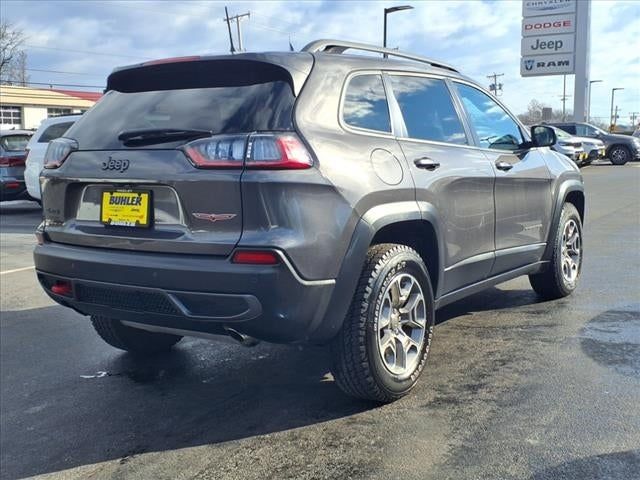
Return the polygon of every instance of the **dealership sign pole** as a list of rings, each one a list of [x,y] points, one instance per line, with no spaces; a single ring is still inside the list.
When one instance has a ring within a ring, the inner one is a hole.
[[[574,121],[584,121],[588,97],[590,0],[523,0],[523,10],[521,52],[521,77],[575,74],[574,103]]]

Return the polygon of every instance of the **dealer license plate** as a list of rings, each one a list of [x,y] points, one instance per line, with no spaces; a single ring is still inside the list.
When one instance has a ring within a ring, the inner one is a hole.
[[[102,196],[100,220],[103,224],[111,226],[136,227],[149,227],[151,222],[150,216],[151,206],[151,195],[149,191],[127,190],[118,190],[110,191],[103,191]]]

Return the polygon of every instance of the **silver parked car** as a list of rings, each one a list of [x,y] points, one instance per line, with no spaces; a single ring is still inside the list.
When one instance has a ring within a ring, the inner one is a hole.
[[[556,133],[557,139],[557,143],[551,148],[570,157],[580,166],[589,164],[593,161],[602,158],[606,157],[606,150],[604,142],[595,138],[572,136],[565,131],[557,127],[553,127]],[[573,157],[564,152],[573,153]]]
[[[570,135],[558,128],[552,127],[556,134],[556,142],[550,147],[554,150],[568,157],[578,165],[583,165],[586,160],[587,162],[588,154],[583,147],[582,142],[578,139]]]

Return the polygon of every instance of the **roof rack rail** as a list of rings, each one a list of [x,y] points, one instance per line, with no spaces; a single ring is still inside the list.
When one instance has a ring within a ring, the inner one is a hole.
[[[445,63],[435,60],[420,56],[402,52],[397,50],[381,47],[374,45],[354,42],[326,39],[314,41],[303,47],[302,51],[313,53],[320,52],[337,54],[341,54],[348,50],[358,50],[379,53],[402,58],[430,65],[434,67],[446,69],[458,73],[460,72],[453,67]]]

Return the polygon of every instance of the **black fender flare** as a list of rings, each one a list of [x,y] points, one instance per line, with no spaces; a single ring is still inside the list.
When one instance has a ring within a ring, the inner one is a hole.
[[[569,194],[573,192],[580,192],[584,196],[584,185],[582,181],[576,178],[572,178],[564,181],[557,187],[555,196],[554,194],[555,201],[553,205],[553,211],[544,254],[541,260],[550,261],[554,247],[553,240],[556,236],[561,213],[563,206],[566,201]]]
[[[387,226],[404,221],[419,220],[430,222],[438,240],[439,258],[438,285],[442,285],[444,246],[437,210],[434,206],[425,202],[403,201],[378,205],[370,209],[358,220],[349,245],[341,265],[329,305],[323,319],[310,335],[313,342],[324,343],[334,337],[340,329],[347,314],[359,280],[369,247],[377,232]]]

